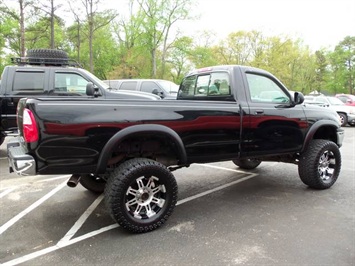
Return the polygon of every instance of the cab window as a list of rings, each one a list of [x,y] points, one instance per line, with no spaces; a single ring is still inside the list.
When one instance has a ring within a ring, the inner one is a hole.
[[[291,102],[289,97],[281,88],[276,82],[268,77],[263,76],[249,73],[246,74],[249,88],[250,97],[252,102],[275,103],[287,103]]]
[[[160,92],[162,91],[160,87],[154,82],[150,81],[143,81],[141,85],[141,91],[151,93],[153,93],[153,91]]]
[[[118,88],[121,90],[136,90],[137,85],[137,81],[123,81],[120,87]]]
[[[55,91],[58,92],[66,92],[78,94],[82,95],[86,95],[86,88],[87,84],[89,81],[84,78],[80,75],[73,73],[56,73],[55,76]]]
[[[43,92],[44,90],[44,85],[45,73],[43,72],[16,72],[14,77],[13,88],[14,91],[36,91]]]
[[[214,72],[200,75],[196,75],[190,76],[184,79],[181,85],[178,95],[179,98],[198,98],[209,99],[214,100],[219,98],[224,99],[228,96],[231,96],[231,91],[230,86],[229,77],[228,73],[224,72]]]

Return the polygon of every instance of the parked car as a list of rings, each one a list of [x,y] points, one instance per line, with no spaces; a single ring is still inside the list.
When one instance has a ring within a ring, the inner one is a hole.
[[[346,126],[348,124],[351,126],[355,126],[355,107],[346,105],[339,99],[335,97],[331,96],[311,96],[307,95],[309,96],[305,96],[305,100],[304,103],[307,104],[311,104],[320,106],[330,108],[336,111],[340,117],[342,126]]]
[[[176,98],[179,87],[178,85],[172,82],[167,80],[157,79],[120,79],[116,80],[103,80],[108,86],[114,90],[132,90],[146,92],[158,95],[162,98],[167,99],[172,98]]]
[[[73,60],[69,59],[67,53],[63,51],[54,49],[33,49],[27,51],[27,57],[15,58],[12,59],[12,64],[6,66],[1,74],[0,93],[0,146],[7,135],[17,135],[18,132],[17,127],[16,116],[17,104],[21,98],[40,98],[47,97],[66,98],[71,97],[90,98],[94,97],[87,95],[87,87],[88,83],[93,84],[96,89],[95,94],[95,98],[102,99],[115,99],[160,100],[161,98],[156,95],[137,91],[128,91],[122,90],[118,91],[108,90],[108,85],[88,71],[80,67],[78,63]]]
[[[355,96],[350,94],[336,94],[335,97],[336,97],[342,101],[345,105],[354,106],[355,106]]]

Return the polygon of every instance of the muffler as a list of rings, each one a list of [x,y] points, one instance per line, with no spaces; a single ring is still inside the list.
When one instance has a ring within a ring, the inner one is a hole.
[[[81,176],[80,174],[73,174],[69,179],[67,182],[67,184],[68,186],[73,188],[76,187],[80,180]]]

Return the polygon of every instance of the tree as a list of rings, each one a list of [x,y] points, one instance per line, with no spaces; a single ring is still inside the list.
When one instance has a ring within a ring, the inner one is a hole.
[[[144,22],[143,26],[145,30],[145,34],[148,41],[148,46],[150,51],[152,71],[151,73],[151,77],[157,77],[157,53],[159,48],[161,47],[161,72],[160,77],[163,77],[165,73],[165,60],[167,55],[167,51],[171,45],[172,41],[168,43],[173,25],[180,20],[189,19],[188,11],[192,4],[191,0],[137,0],[140,8],[140,12],[144,15]]]
[[[191,54],[192,54],[191,49],[193,41],[192,38],[186,36],[180,38],[176,40],[171,48],[171,50],[169,54],[167,62],[170,66],[172,79],[175,83],[179,84],[181,81],[183,77],[192,67],[192,66],[188,59]]]
[[[85,18],[85,23],[81,22],[85,26],[79,29],[86,30],[85,33],[88,39],[89,53],[89,63],[90,71],[94,73],[94,60],[93,47],[94,35],[96,31],[105,26],[109,24],[113,19],[117,17],[117,13],[112,10],[108,10],[100,11],[98,10],[101,3],[101,0],[81,0],[82,7],[84,8]],[[79,19],[76,12],[74,16]]]
[[[55,43],[55,25],[56,21],[59,24],[64,25],[64,24],[63,20],[54,13],[64,5],[62,4],[54,5],[54,0],[50,0],[48,4],[48,0],[42,1],[44,0],[42,0],[37,8],[38,9],[45,13],[46,17],[49,19],[50,23],[50,41],[49,45],[51,49],[52,49],[56,48]]]
[[[337,93],[347,93],[354,94],[355,90],[355,66],[354,68],[355,60],[355,37],[348,36],[335,47],[334,51],[328,54],[328,59],[330,63],[331,76],[328,82],[328,86],[332,92]]]

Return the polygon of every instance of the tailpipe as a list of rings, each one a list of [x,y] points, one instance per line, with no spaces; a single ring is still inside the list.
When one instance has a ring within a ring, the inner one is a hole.
[[[67,182],[67,184],[68,186],[73,188],[76,187],[80,180],[81,176],[82,175],[77,174],[73,174],[69,179]]]

